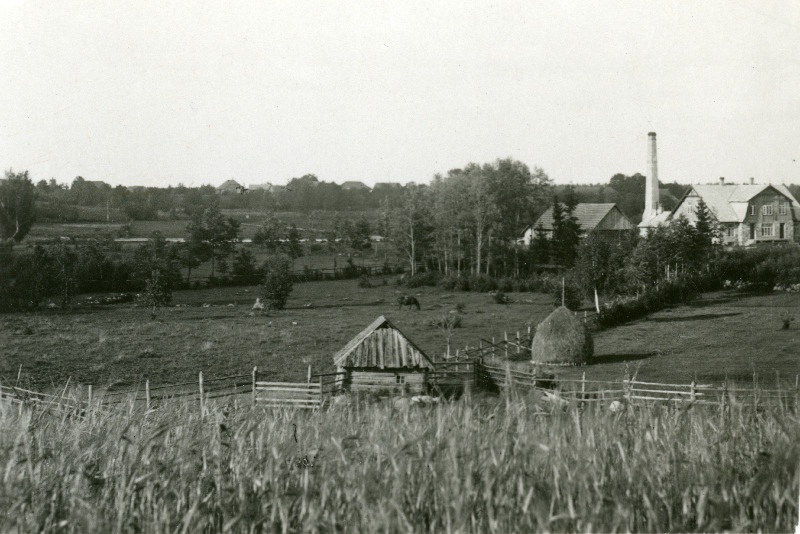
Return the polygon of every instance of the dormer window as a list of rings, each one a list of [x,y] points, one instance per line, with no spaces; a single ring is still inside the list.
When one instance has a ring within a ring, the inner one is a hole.
[[[767,203],[762,206],[762,214],[765,215],[773,215],[774,211],[773,204],[771,203]]]
[[[755,215],[756,210],[756,206],[754,204],[750,204],[750,215]]]
[[[787,215],[788,210],[787,207],[787,203],[785,202],[779,202],[778,207],[778,211],[779,215]]]

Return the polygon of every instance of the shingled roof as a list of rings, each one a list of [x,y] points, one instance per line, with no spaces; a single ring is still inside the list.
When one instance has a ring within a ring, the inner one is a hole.
[[[575,206],[574,214],[580,225],[581,230],[588,232],[596,228],[609,213],[616,207],[616,203],[580,203]],[[552,207],[543,213],[534,226],[536,228],[541,224],[544,230],[553,230],[553,218]]]
[[[334,363],[338,370],[345,367],[390,368],[433,368],[433,363],[421,350],[384,316],[379,316],[376,320],[356,336],[334,355]]]

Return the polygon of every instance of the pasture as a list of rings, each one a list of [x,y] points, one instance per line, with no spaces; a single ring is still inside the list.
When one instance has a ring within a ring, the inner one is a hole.
[[[129,305],[97,306],[78,305],[71,313],[49,310],[35,313],[0,315],[0,381],[14,381],[21,366],[24,383],[36,389],[55,389],[71,377],[72,383],[133,387],[148,379],[155,385],[195,380],[200,370],[209,378],[246,373],[256,366],[267,380],[302,380],[309,364],[315,372],[332,371],[332,355],[379,315],[386,315],[424,351],[437,358],[447,350],[447,331],[435,325],[451,310],[463,306],[461,327],[451,331],[451,351],[485,341],[533,328],[553,310],[550,295],[511,292],[509,304],[496,304],[488,294],[444,291],[434,288],[407,290],[394,285],[394,277],[373,278],[374,288],[358,288],[355,280],[297,283],[285,310],[265,315],[251,313],[258,288],[224,288],[175,292],[173,307],[162,309],[154,322],[146,310]],[[781,330],[781,316],[800,308],[800,295],[787,293],[754,296],[728,291],[705,295],[691,304],[656,313],[646,319],[595,333],[595,355],[588,366],[554,369],[559,376],[578,378],[583,372],[594,380],[619,380],[627,368],[641,380],[686,383],[693,381],[718,383],[726,378],[750,384],[755,371],[761,384],[792,383],[800,372],[800,326],[794,321],[789,330]],[[397,309],[396,297],[403,292],[417,296],[423,309]],[[526,362],[514,362],[516,367],[526,367]]]

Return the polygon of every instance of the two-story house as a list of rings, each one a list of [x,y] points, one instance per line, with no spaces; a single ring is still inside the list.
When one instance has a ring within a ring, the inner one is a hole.
[[[752,178],[750,183],[742,185],[726,184],[722,177],[718,184],[695,185],[690,188],[670,215],[671,220],[683,215],[692,223],[696,222],[696,211],[700,198],[704,201],[721,233],[721,242],[725,245],[753,245],[761,243],[792,242],[800,241],[800,205],[784,184],[754,184]]]

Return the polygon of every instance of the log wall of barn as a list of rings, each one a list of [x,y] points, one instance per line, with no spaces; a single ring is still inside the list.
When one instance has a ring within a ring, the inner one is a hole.
[[[390,391],[398,394],[404,391],[410,394],[425,394],[427,387],[426,373],[404,369],[384,369],[382,370],[354,370],[349,373],[349,386],[351,391]],[[402,377],[403,383],[398,383],[398,377]]]

